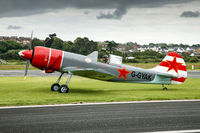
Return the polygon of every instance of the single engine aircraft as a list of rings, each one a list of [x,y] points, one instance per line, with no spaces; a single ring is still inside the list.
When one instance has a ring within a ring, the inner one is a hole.
[[[51,89],[53,91],[58,91],[61,93],[68,93],[69,89],[68,85],[72,76],[72,75],[76,75],[100,80],[108,81],[125,82],[138,83],[161,84],[163,87],[163,91],[168,89],[163,85],[176,84],[180,84],[184,82],[187,76],[186,65],[182,57],[178,54],[174,52],[170,52],[170,53],[166,55],[159,65],[154,68],[150,69],[145,69],[127,65],[122,64],[122,57],[114,55],[110,55],[107,63],[98,62],[97,57],[98,57],[98,53],[96,50],[87,56],[82,55],[50,48],[39,46],[37,46],[32,49],[31,45],[29,50],[24,50],[19,52],[19,55],[23,58],[27,60],[26,68],[25,72],[25,76],[27,75],[28,69],[30,63],[35,67],[45,71],[47,73],[51,73],[55,71],[59,71],[61,73],[56,83],[52,84]],[[60,80],[64,73],[68,73],[68,77],[67,81],[65,85],[59,85]]]

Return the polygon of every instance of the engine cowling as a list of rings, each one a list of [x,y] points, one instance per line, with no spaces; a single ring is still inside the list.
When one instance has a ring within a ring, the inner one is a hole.
[[[50,48],[42,47],[43,46],[38,46],[34,48],[34,49],[33,55],[31,63],[33,66],[38,68],[42,70],[48,70],[45,72],[48,72],[59,71],[62,63],[63,55],[63,51]]]

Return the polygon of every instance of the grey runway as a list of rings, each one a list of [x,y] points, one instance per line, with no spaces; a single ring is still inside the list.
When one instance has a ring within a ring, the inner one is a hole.
[[[0,70],[0,77],[20,77],[24,76],[25,70]],[[33,77],[37,77],[42,76],[40,77],[48,76],[46,77],[50,76],[49,77],[59,76],[60,74],[59,72],[49,73],[48,74],[43,71],[39,70],[29,70],[28,73],[27,77],[28,76]]]
[[[191,78],[200,78],[200,71],[188,71],[188,77]]]
[[[49,132],[47,133],[74,132],[114,132],[112,133],[121,132],[141,132],[160,131],[183,130],[187,130],[200,129],[200,101],[181,101],[177,102],[167,102],[145,103],[134,103],[112,104],[88,105],[65,106],[51,107],[20,108],[4,109],[0,109],[0,132],[5,133],[9,132],[13,132],[17,133],[19,132],[32,133]]]
[[[19,77],[24,76],[24,70],[0,70],[0,77]],[[44,76],[49,76],[51,77],[58,76],[61,74],[58,72],[50,73],[46,74],[46,73],[40,70],[29,70],[28,75],[29,76],[33,77]],[[200,71],[188,71],[188,78],[200,78]]]

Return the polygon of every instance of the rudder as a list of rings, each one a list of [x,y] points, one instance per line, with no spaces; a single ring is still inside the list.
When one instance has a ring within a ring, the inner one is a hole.
[[[165,73],[173,75],[173,77],[171,79],[171,84],[180,84],[184,82],[187,77],[187,72],[186,65],[183,59],[179,54],[174,52],[169,52],[171,53],[168,53],[159,65],[152,69],[153,70],[158,72]]]

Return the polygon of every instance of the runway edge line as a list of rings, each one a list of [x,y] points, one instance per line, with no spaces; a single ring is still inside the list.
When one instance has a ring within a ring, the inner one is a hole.
[[[34,105],[18,106],[6,106],[0,107],[0,109],[7,109],[22,108],[33,108],[48,107],[54,107],[69,106],[78,106],[93,105],[101,105],[116,104],[128,104],[133,103],[137,104],[142,103],[165,103],[170,102],[168,103],[173,102],[200,102],[200,99],[193,99],[189,100],[161,100],[145,101],[135,101],[119,102],[107,102],[91,103],[79,103],[65,104],[61,104],[45,105]]]

